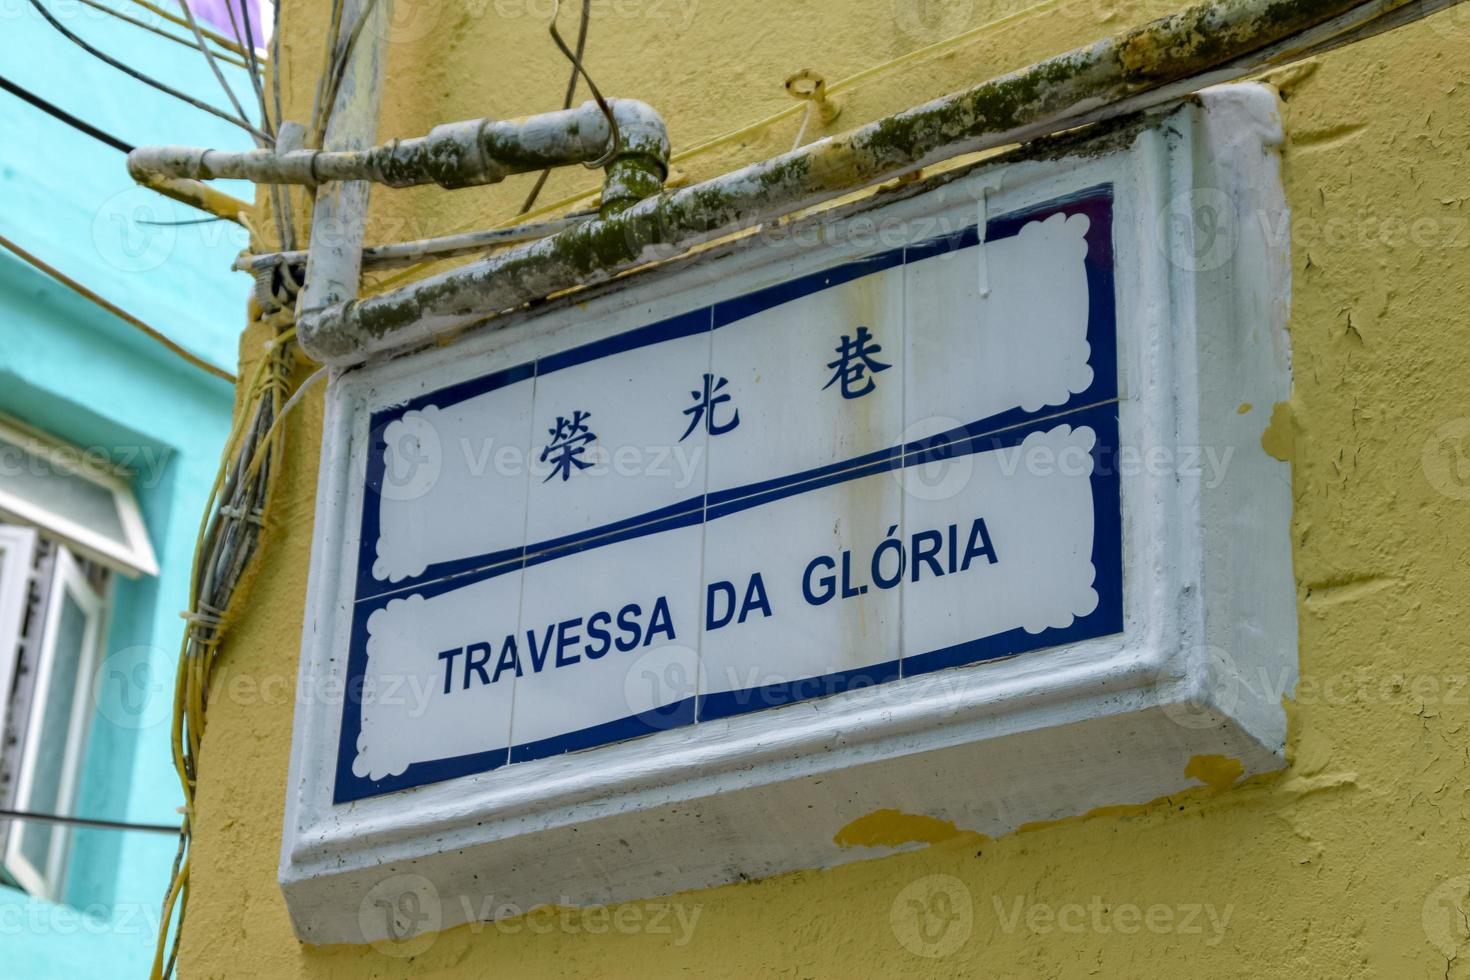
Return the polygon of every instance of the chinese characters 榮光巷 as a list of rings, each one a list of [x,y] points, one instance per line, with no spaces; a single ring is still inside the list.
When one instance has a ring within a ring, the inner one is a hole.
[[[890,364],[877,361],[873,355],[882,352],[882,347],[875,342],[869,328],[859,325],[855,337],[844,334],[834,350],[838,357],[825,365],[834,371],[823,391],[840,381],[840,391],[843,399],[854,399],[867,394],[876,388],[874,375],[889,368]]]
[[[731,396],[728,392],[720,393],[728,383],[725,377],[715,378],[713,374],[705,373],[702,380],[703,391],[691,390],[690,394],[694,400],[694,404],[684,410],[682,414],[690,416],[690,421],[679,441],[683,441],[703,422],[708,435],[720,435],[733,429],[739,425],[739,411],[735,408],[725,423],[720,423],[715,416],[719,406],[731,400]]]
[[[574,466],[579,470],[592,466],[592,462],[582,458],[589,444],[597,438],[585,423],[592,413],[576,409],[570,419],[558,415],[554,426],[547,430],[552,437],[551,442],[543,448],[539,458],[542,463],[550,461],[553,467],[542,482],[546,482],[559,474],[564,482],[569,479]]]

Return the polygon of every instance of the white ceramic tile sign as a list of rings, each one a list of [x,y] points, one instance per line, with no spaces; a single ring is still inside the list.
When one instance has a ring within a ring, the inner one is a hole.
[[[947,233],[705,305],[692,293],[685,312],[522,363],[487,363],[483,374],[372,409],[360,526],[361,532],[334,796],[339,803],[755,712],[782,726],[781,706],[1119,632],[1123,621],[1112,190],[1106,185],[1008,215]]]

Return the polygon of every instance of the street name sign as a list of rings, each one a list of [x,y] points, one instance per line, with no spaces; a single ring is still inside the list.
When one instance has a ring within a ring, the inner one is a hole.
[[[1247,86],[1039,160],[1017,159],[948,175],[521,314],[508,325],[332,377],[281,878],[300,934],[316,942],[396,937],[402,924],[358,913],[386,873],[406,873],[436,898],[479,883],[520,906],[610,901],[852,859],[831,841],[842,825],[880,808],[926,813],[991,835],[1100,804],[1146,800],[1181,785],[1193,754],[1226,753],[1254,772],[1280,765],[1284,728],[1276,686],[1294,670],[1294,598],[1289,567],[1289,472],[1260,449],[1261,407],[1286,398],[1285,255],[1264,219],[1283,216],[1274,150],[1278,127],[1268,95]]]

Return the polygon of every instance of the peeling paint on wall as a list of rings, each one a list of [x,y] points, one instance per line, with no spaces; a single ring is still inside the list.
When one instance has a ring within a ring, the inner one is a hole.
[[[913,843],[932,844],[964,837],[980,843],[987,839],[984,835],[958,828],[954,822],[923,815],[908,814],[894,809],[881,809],[850,822],[835,834],[833,840],[839,847],[896,847]]]

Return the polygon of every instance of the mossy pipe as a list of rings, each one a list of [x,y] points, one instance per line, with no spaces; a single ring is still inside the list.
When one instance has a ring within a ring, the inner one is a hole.
[[[509,120],[476,119],[440,125],[421,137],[399,140],[360,150],[298,150],[279,154],[269,149],[238,152],[174,146],[138,146],[128,156],[129,173],[140,183],[158,177],[197,179],[221,178],[313,186],[330,181],[366,180],[397,188],[436,183],[448,190],[497,182],[510,175],[538,171],[551,167],[594,162],[607,154],[612,136],[610,122],[596,102],[589,101],[576,108]],[[669,159],[669,141],[664,121],[653,108],[637,100],[611,99],[607,102],[617,124],[618,146],[610,160],[632,159],[651,162],[661,180]]]
[[[703,242],[820,203],[943,158],[1033,138],[1160,104],[1209,85],[1240,78],[1374,30],[1378,21],[1402,22],[1404,10],[1418,6],[1423,14],[1458,0],[1218,0],[1191,8],[946,97],[708,181],[640,201],[624,210],[383,294],[301,313],[298,337],[308,354],[328,364],[349,365],[376,353],[423,342],[486,317],[566,289],[597,283],[649,262],[667,259]]]

